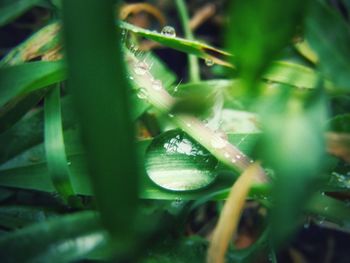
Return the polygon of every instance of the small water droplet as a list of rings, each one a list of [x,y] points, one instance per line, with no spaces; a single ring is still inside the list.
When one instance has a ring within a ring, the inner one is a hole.
[[[141,88],[137,93],[137,97],[140,99],[147,99],[148,97],[147,91],[143,88]]]
[[[224,155],[226,158],[230,158],[230,155],[229,154],[225,152]]]
[[[232,158],[231,161],[232,163],[236,163],[236,159],[234,158]]]
[[[254,160],[250,160],[250,163],[254,163]]]
[[[138,61],[140,62],[137,62],[134,68],[134,72],[138,75],[145,75],[146,73],[149,69],[148,65],[143,61]]]
[[[325,192],[322,192],[321,195],[324,196],[325,194]]]
[[[148,175],[153,182],[161,187],[169,190],[180,191],[196,190],[205,187],[214,181],[217,175],[215,169],[218,163],[217,159],[202,146],[181,130],[170,130],[154,138],[146,151],[145,167]]]
[[[210,67],[211,66],[215,65],[214,64],[214,61],[210,58],[206,58],[205,61],[205,65]]]
[[[329,207],[328,206],[323,209],[326,211],[328,211]]]
[[[191,127],[192,126],[191,123],[187,122],[189,123],[186,123],[187,128],[188,127]]]
[[[317,218],[317,222],[320,226],[321,225],[325,222],[325,217],[321,216],[318,216]]]
[[[175,117],[174,116],[174,115],[170,113],[167,115],[171,118]]]
[[[71,164],[70,160],[69,162],[68,160],[67,165],[70,166]]]
[[[212,147],[216,148],[217,149],[221,149],[225,147],[227,142],[223,139],[220,137],[216,135],[211,139],[211,143]]]
[[[134,80],[134,77],[133,76],[129,76],[130,81],[131,80]]]
[[[166,26],[161,30],[161,34],[162,34],[169,37],[176,37],[176,33],[175,29],[171,26]]]
[[[159,80],[153,80],[152,83],[152,88],[155,90],[161,90],[162,88],[162,82]]]
[[[237,159],[241,159],[241,155],[237,154],[236,157]]]

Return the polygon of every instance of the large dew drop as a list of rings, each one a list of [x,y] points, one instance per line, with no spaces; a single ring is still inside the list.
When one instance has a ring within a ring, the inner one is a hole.
[[[145,165],[147,173],[151,180],[159,186],[169,190],[179,191],[196,190],[207,186],[215,180],[217,174],[215,171],[218,161],[203,147],[181,130],[172,130],[166,132],[155,138],[149,146],[146,152],[146,158]]]
[[[162,28],[161,33],[162,34],[169,37],[176,37],[176,32],[174,28],[170,26],[166,26]]]

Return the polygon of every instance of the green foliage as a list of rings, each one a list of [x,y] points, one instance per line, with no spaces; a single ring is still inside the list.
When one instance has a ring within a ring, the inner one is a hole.
[[[203,236],[187,236],[196,219],[204,216],[202,207],[215,207],[206,219],[206,228],[210,229],[221,209],[221,204],[239,175],[237,161],[246,166],[253,160],[261,160],[267,176],[252,186],[248,198],[266,209],[268,214],[260,215],[255,243],[244,249],[229,248],[226,262],[249,262],[264,254],[271,254],[275,260],[276,249],[284,245],[298,229],[306,216],[331,222],[344,231],[349,231],[350,211],[347,202],[350,187],[347,160],[350,154],[349,102],[350,46],[349,24],[336,9],[322,1],[237,0],[231,4],[227,14],[230,20],[226,33],[226,48],[219,49],[196,39],[189,27],[188,11],[184,1],[176,1],[185,37],[172,36],[114,19],[112,10],[119,1],[65,1],[40,2],[50,15],[57,12],[63,20],[53,20],[6,54],[0,63],[0,227],[0,259],[5,262],[68,262],[86,259],[151,262],[204,262],[208,243]],[[155,41],[167,48],[183,52],[189,56],[188,83],[176,83],[184,76],[177,76],[155,51],[138,51],[144,39]],[[19,0],[0,3],[0,26],[10,22],[40,1]],[[303,38],[317,58],[310,63],[305,52],[291,52],[296,37]],[[231,143],[239,155],[233,157],[223,150]],[[328,140],[329,133],[341,139],[334,147]],[[54,61],[30,61],[46,59],[53,51]],[[185,178],[185,187],[172,187]],[[206,65],[198,65],[199,58],[208,60]],[[327,152],[334,153],[338,151],[340,158],[331,157]],[[227,66],[228,70],[220,74],[220,66]],[[159,175],[165,177],[165,183],[156,180]],[[204,176],[204,180],[195,181],[195,176]],[[345,8],[349,11],[349,1],[345,1]],[[43,195],[44,202],[36,195]],[[19,201],[23,195],[26,202]],[[53,5],[60,6],[52,11]]]

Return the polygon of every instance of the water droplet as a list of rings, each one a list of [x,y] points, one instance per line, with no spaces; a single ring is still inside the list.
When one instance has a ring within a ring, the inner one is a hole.
[[[225,152],[224,155],[226,158],[230,158],[230,155],[229,154]]]
[[[174,28],[170,26],[166,26],[161,30],[161,34],[162,34],[169,37],[176,37],[176,32]]]
[[[134,72],[138,75],[145,75],[146,73],[149,69],[148,65],[144,62],[142,61],[138,61],[140,62],[137,62],[134,68]]]
[[[187,122],[189,123],[186,123],[187,128],[188,127],[191,127],[192,126],[191,123]]]
[[[161,90],[162,88],[162,82],[159,80],[153,80],[152,83],[152,88],[155,90]]]
[[[147,91],[143,88],[142,88],[140,89],[139,89],[137,93],[137,97],[140,99],[147,99],[148,97]]]
[[[171,118],[175,117],[174,116],[174,115],[170,113],[167,115]]]
[[[326,211],[328,211],[329,207],[328,206],[323,209]]]
[[[68,160],[67,165],[70,166],[71,164],[70,160],[69,162]]]
[[[205,65],[211,67],[209,66],[213,66],[214,65],[214,61],[212,59],[208,58],[206,58],[205,61]]]
[[[216,158],[184,132],[180,130],[170,130],[162,134],[155,138],[146,150],[146,156],[145,165],[147,173],[151,180],[156,184],[168,190],[180,191],[195,190],[205,187],[214,181],[217,175],[215,171],[218,162]]]
[[[134,80],[134,77],[133,76],[129,76],[130,81],[131,80]]]
[[[241,155],[237,154],[236,157],[237,159],[241,159]]]
[[[254,163],[254,160],[250,160],[250,163]]]
[[[237,160],[234,158],[232,158],[231,161],[232,163],[236,163]]]
[[[318,216],[316,220],[319,225],[322,225],[325,221],[325,217],[321,216]]]
[[[227,142],[225,140],[218,136],[213,136],[212,140],[211,138],[211,143],[212,147],[216,148],[217,149],[221,149],[225,147]]]

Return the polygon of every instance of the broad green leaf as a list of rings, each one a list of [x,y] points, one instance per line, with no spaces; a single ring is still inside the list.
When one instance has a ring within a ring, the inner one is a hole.
[[[246,87],[251,91],[255,83],[264,72],[269,64],[289,42],[296,30],[296,25],[301,22],[307,2],[299,0],[276,1],[272,0],[253,0],[251,1],[239,0],[231,3],[230,12],[230,21],[226,34],[227,46],[231,53],[235,55],[234,59],[241,77],[242,77]]]
[[[23,95],[36,90],[41,89],[50,85],[64,80],[65,76],[65,66],[63,62],[36,62],[28,63],[20,65],[0,68],[0,107],[2,107],[8,102],[18,96]]]
[[[35,147],[11,160],[0,167],[0,185],[5,186],[49,192],[54,192],[55,190],[50,178],[47,166],[43,159],[44,155],[43,145],[40,145],[41,150]],[[178,199],[191,200],[215,193],[211,199],[224,199],[227,195],[231,186],[237,175],[227,172],[227,167],[219,166],[217,171],[219,174],[216,181],[208,187],[199,191],[182,192],[182,193],[165,190],[157,186],[150,180],[144,171],[142,175],[141,185],[139,194],[140,198],[173,200]],[[85,155],[80,147],[79,139],[76,132],[70,131],[65,133],[65,140],[67,156],[70,163],[70,172],[71,180],[75,193],[79,194],[88,195],[92,194],[91,188],[87,176]],[[233,143],[248,156],[253,149],[260,135],[256,134],[229,134],[228,137],[231,143]],[[257,185],[252,190],[251,195],[253,198],[267,196],[268,187],[263,185]],[[143,141],[138,143],[138,148],[140,153],[140,157],[144,158],[145,153],[150,141]],[[37,162],[33,163],[30,159],[31,156],[36,156]],[[220,193],[217,192],[226,188],[227,191]]]
[[[97,248],[105,244],[107,237],[106,233],[102,230],[99,222],[99,218],[95,212],[87,211],[51,219],[45,222],[41,222],[5,235],[0,237],[0,255],[3,262],[69,262],[80,259]]]
[[[60,85],[57,85],[50,90],[46,96],[44,105],[45,123],[45,134],[44,138],[46,157],[49,173],[53,183],[57,191],[66,202],[69,202],[74,195],[73,187],[72,187],[69,175],[69,164],[66,155],[62,125],[60,97]]]
[[[93,0],[88,2],[81,0],[74,1],[67,0],[63,2],[63,15],[64,37],[70,78],[68,84],[72,92],[76,107],[86,150],[90,179],[94,190],[97,206],[100,211],[103,223],[114,237],[125,241],[126,246],[132,241],[133,231],[133,220],[137,210],[138,200],[138,164],[136,156],[136,148],[134,142],[134,129],[130,113],[132,107],[128,93],[129,85],[126,79],[125,63],[122,56],[119,36],[116,32],[113,19],[114,1],[103,1]]]
[[[0,4],[0,26],[2,26],[19,16],[35,5],[42,1],[40,0],[2,0]]]
[[[333,10],[332,10],[320,1],[312,1],[311,8],[306,20],[306,37],[310,45],[315,51],[319,58],[319,68],[325,77],[329,78],[339,89],[349,90],[350,86],[350,64],[348,60],[350,56],[350,29],[348,24]]]

